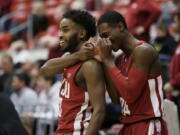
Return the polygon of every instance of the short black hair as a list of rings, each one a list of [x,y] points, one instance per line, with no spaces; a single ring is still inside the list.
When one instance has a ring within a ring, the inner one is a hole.
[[[98,22],[98,26],[103,23],[107,23],[111,25],[114,25],[119,23],[119,22],[123,23],[124,26],[127,30],[127,25],[125,19],[119,12],[115,11],[109,11],[105,12],[99,19]]]
[[[88,12],[84,10],[70,10],[66,12],[63,16],[63,18],[71,19],[72,21],[81,26],[84,27],[87,32],[86,39],[87,41],[90,37],[94,37],[96,34],[96,21],[94,17]]]

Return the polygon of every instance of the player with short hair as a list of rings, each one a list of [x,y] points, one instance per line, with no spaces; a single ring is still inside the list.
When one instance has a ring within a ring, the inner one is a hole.
[[[62,51],[72,53],[68,55],[60,58],[51,59],[42,66],[40,73],[47,76],[57,74],[63,72],[64,79],[60,91],[60,111],[57,132],[56,130],[56,135],[97,135],[100,128],[104,119],[105,113],[105,83],[103,74],[101,64],[95,60],[92,59],[88,60],[86,59],[93,57],[94,53],[93,48],[88,46],[86,42],[91,37],[95,36],[96,32],[96,25],[95,20],[88,12],[84,11],[75,10],[71,10],[63,15],[63,18],[60,23],[60,43]]]
[[[143,41],[140,41],[133,36],[128,30],[124,17],[119,13],[115,11],[108,11],[101,16],[98,21],[98,28],[99,34],[101,38],[97,44],[97,49],[105,69],[107,72],[107,78],[110,78],[111,85],[117,89],[110,89],[109,92],[114,102],[118,103],[119,97],[122,110],[122,116],[121,120],[124,126],[120,132],[120,135],[168,135],[166,124],[162,119],[163,113],[163,101],[162,80],[160,64],[159,58],[157,53],[153,47],[149,44]],[[124,52],[115,60],[112,55],[112,50],[117,52],[120,49]]]

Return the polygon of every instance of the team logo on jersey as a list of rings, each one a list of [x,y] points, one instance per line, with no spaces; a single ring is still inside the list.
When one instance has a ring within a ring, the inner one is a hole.
[[[65,97],[66,98],[70,98],[70,86],[69,82],[65,79],[64,78],[63,82],[60,93],[60,95]]]
[[[130,111],[127,103],[121,96],[120,98],[120,102],[122,110],[122,115],[126,116],[130,115]]]

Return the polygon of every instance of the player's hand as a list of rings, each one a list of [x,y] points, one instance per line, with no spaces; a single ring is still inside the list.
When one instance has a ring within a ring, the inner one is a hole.
[[[99,54],[99,49],[95,44],[94,49],[95,54],[94,57],[97,61],[102,62],[102,60]]]
[[[78,52],[77,52],[79,60],[81,61],[85,61],[85,60],[93,58],[95,54],[94,47],[95,46],[91,43],[86,43],[83,45],[82,46]]]
[[[99,55],[101,60],[104,61],[112,58],[112,44],[110,40],[108,39],[110,38],[101,38],[97,43],[96,48],[96,52],[98,52],[98,56]]]

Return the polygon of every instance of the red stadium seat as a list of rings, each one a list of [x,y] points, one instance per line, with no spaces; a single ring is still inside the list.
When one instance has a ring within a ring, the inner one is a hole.
[[[26,3],[22,2],[24,3],[17,3],[12,5],[11,10],[12,11],[22,10],[31,11],[31,7],[32,7],[30,3]]]
[[[25,22],[25,20],[26,22],[31,11],[31,4],[25,3],[18,3],[16,4],[11,7],[11,11],[19,11],[19,13],[17,13],[14,17],[13,15],[12,20],[17,21],[21,23]]]
[[[10,42],[12,38],[12,35],[8,33],[0,33],[0,50],[4,50],[8,49]]]

